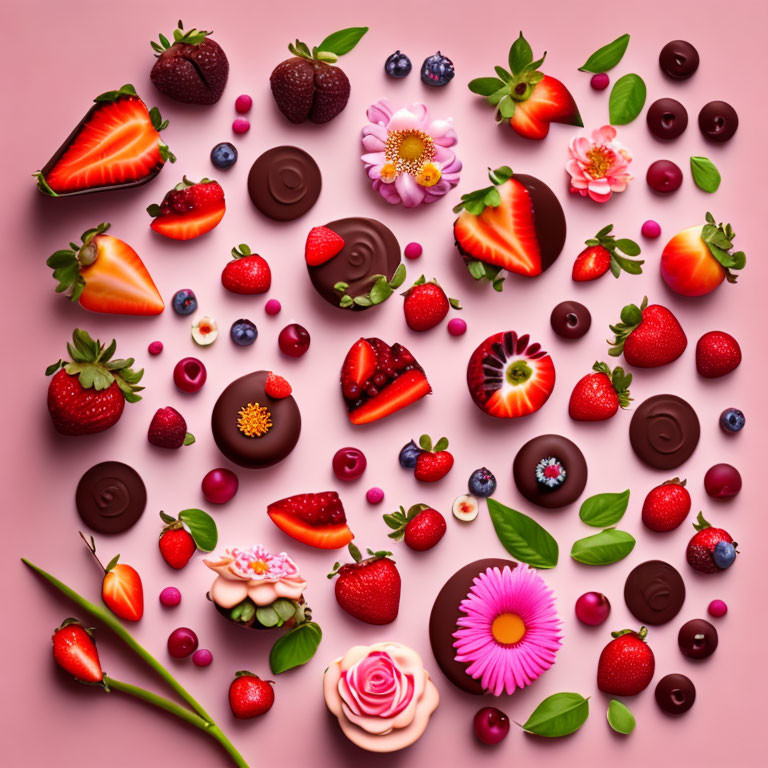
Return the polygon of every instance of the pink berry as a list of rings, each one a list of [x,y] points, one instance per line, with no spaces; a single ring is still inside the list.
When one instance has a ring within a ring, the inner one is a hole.
[[[498,744],[505,739],[510,729],[510,722],[506,714],[497,708],[493,707],[484,707],[477,712],[474,717],[473,722],[474,731],[477,738],[485,744],[492,745]]]
[[[149,354],[154,356],[158,355],[162,352],[163,348],[163,343],[160,341],[154,341],[149,344],[148,349]]]
[[[381,488],[377,487],[371,487],[366,493],[366,500],[371,504],[377,504],[384,500],[384,492]]]
[[[406,258],[411,259],[416,259],[420,257],[423,253],[423,249],[420,243],[412,242],[407,244],[404,250],[404,254]]]
[[[466,321],[461,318],[452,318],[449,322],[447,326],[448,331],[450,335],[455,336],[460,336],[464,334],[467,329],[467,325]]]
[[[646,220],[641,227],[641,235],[647,238],[658,238],[661,234],[661,226],[655,220]]]
[[[674,162],[667,160],[657,160],[649,166],[646,176],[647,183],[654,191],[664,194],[670,193],[675,191],[681,186],[683,179],[683,175],[681,169]]]
[[[333,471],[337,479],[344,481],[352,481],[357,479],[362,475],[366,468],[367,462],[365,455],[359,449],[352,447],[344,447],[336,452],[332,460],[332,465]]]
[[[738,494],[742,486],[742,479],[740,474],[736,468],[729,464],[725,463],[721,463],[713,466],[706,472],[704,479],[705,490],[710,497],[720,499],[733,497]]]
[[[181,601],[181,593],[176,587],[166,587],[161,592],[159,598],[162,605],[166,607],[176,607]]]
[[[237,475],[229,469],[223,468],[217,468],[208,472],[204,477],[201,484],[203,494],[208,502],[216,504],[223,504],[231,500],[235,495],[239,486],[239,481]]]
[[[275,299],[269,299],[265,305],[265,310],[266,314],[273,316],[278,314],[281,310],[281,305],[279,301]]]
[[[595,90],[600,91],[605,90],[608,86],[610,82],[609,76],[605,73],[597,73],[592,76],[590,81],[591,87]]]
[[[193,664],[199,667],[207,667],[213,662],[213,656],[210,650],[206,649],[198,649],[193,653],[192,660]]]
[[[196,634],[191,629],[184,627],[176,628],[170,635],[167,644],[169,654],[174,658],[185,658],[194,652],[198,646],[198,639]]]
[[[242,114],[247,113],[251,109],[253,101],[251,97],[246,94],[242,94],[236,99],[235,104],[235,108],[236,112]]]
[[[207,378],[207,371],[204,365],[199,359],[192,357],[187,357],[179,361],[174,368],[173,375],[174,382],[178,389],[187,393],[194,393],[201,389]]]
[[[279,348],[283,354],[293,357],[301,357],[306,353],[310,345],[310,334],[303,326],[293,323],[282,329],[278,337],[278,344]]]
[[[596,626],[602,624],[607,618],[611,610],[610,603],[605,595],[595,591],[582,594],[578,599],[575,606],[576,616],[581,622],[590,626]]]
[[[243,118],[236,118],[233,122],[232,127],[234,134],[243,134],[247,132],[250,128],[250,123],[247,119]]]
[[[719,599],[714,599],[716,600],[711,601],[708,607],[708,613],[712,616],[718,618],[722,617],[727,613],[728,609],[727,604],[723,601]]]

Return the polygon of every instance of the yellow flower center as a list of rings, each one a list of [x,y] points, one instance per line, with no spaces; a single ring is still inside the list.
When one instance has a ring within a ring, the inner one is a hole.
[[[507,612],[498,615],[492,622],[491,631],[494,638],[499,644],[506,645],[512,645],[520,641],[524,636],[526,632],[525,624],[519,615]]]
[[[434,143],[431,136],[420,130],[411,129],[389,131],[385,145],[385,156],[388,164],[394,166],[395,174],[408,173],[414,176],[418,176],[424,167],[434,159],[435,151]]]
[[[605,177],[615,161],[615,153],[610,149],[603,145],[598,145],[587,151],[586,155],[589,160],[589,166],[585,169],[589,175],[596,179]]]
[[[380,178],[386,183],[391,183],[396,179],[397,175],[397,170],[394,163],[387,163],[380,169]]]
[[[249,563],[249,567],[258,574],[262,574],[268,572],[269,568],[268,564],[262,560],[255,560]]]
[[[432,187],[440,180],[441,176],[440,170],[432,163],[426,163],[416,178],[418,184],[425,187]]]
[[[265,407],[261,406],[257,403],[249,403],[239,410],[237,425],[240,432],[249,437],[260,437],[267,433],[272,427],[271,412]]]

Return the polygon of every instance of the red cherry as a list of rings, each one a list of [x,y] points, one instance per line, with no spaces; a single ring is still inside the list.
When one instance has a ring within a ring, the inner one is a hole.
[[[507,735],[510,729],[510,722],[506,714],[497,708],[493,707],[484,707],[475,714],[473,721],[473,725],[475,734],[480,741],[489,745],[494,745],[500,743]]]
[[[674,162],[667,160],[657,160],[649,166],[646,177],[647,183],[654,191],[665,194],[670,193],[677,190],[682,185],[683,175],[681,170]]]
[[[578,599],[575,605],[575,610],[578,620],[587,625],[592,626],[597,626],[603,623],[607,618],[610,613],[611,608],[610,603],[607,597],[601,593],[592,591],[582,594]]]
[[[338,479],[344,481],[352,481],[357,479],[362,475],[366,468],[367,462],[365,455],[359,449],[352,447],[344,447],[336,452],[333,458],[332,463],[333,472]]]
[[[738,494],[742,486],[742,479],[740,474],[736,468],[729,464],[725,463],[721,463],[713,466],[706,472],[704,479],[705,490],[710,497],[722,499],[732,497]]]
[[[173,375],[174,382],[178,389],[187,393],[193,393],[199,391],[204,384],[207,378],[207,371],[204,364],[198,359],[193,357],[187,357],[179,361],[174,368]]]
[[[237,492],[239,484],[238,478],[236,474],[230,470],[225,468],[217,468],[208,472],[204,477],[202,481],[202,492],[207,501],[216,504],[222,504],[231,500]]]
[[[278,344],[279,348],[283,354],[293,357],[300,357],[306,353],[310,345],[310,334],[303,326],[294,323],[283,328],[278,337]]]
[[[168,652],[174,658],[185,658],[194,652],[198,646],[198,638],[194,631],[185,627],[181,627],[174,630],[170,635],[167,642]]]

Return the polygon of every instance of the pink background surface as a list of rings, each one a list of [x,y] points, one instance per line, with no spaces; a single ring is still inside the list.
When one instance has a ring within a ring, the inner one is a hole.
[[[757,765],[765,681],[764,536],[763,380],[764,243],[765,7],[753,0],[584,4],[553,2],[515,6],[507,2],[411,4],[200,2],[135,1],[128,5],[74,0],[62,3],[26,1],[7,5],[4,48],[5,246],[5,506],[3,732],[5,765],[81,764],[84,757],[119,768],[142,764],[228,765],[215,742],[138,702],[77,685],[53,667],[49,640],[52,629],[74,610],[18,563],[22,553],[96,600],[100,576],[79,540],[73,498],[78,477],[97,460],[122,459],[139,469],[150,495],[144,518],[127,534],[97,541],[104,558],[118,552],[144,576],[147,613],[134,632],[164,662],[166,637],[175,626],[191,626],[216,659],[207,670],[169,660],[169,666],[212,713],[252,765],[279,758],[281,765],[388,765],[533,763],[543,766],[651,761],[661,766],[699,759]],[[482,749],[471,736],[471,716],[484,701],[461,693],[442,678],[429,649],[426,626],[434,594],[458,566],[482,556],[504,556],[485,511],[471,526],[450,518],[450,504],[472,469],[485,463],[499,478],[498,500],[535,516],[560,541],[561,563],[543,576],[557,592],[566,638],[555,667],[531,688],[495,702],[521,723],[545,695],[570,689],[591,697],[591,717],[576,736],[551,742],[529,737],[516,728],[498,750]],[[485,167],[504,163],[545,180],[563,200],[570,232],[561,260],[535,282],[508,278],[501,296],[472,283],[452,247],[451,210],[460,193],[420,211],[389,208],[370,191],[359,161],[359,132],[367,105],[383,95],[396,104],[423,99],[436,115],[454,115],[465,167],[460,192],[485,184]],[[639,465],[626,439],[630,413],[596,426],[574,424],[566,414],[573,383],[606,353],[607,324],[644,295],[673,309],[688,333],[689,347],[679,362],[655,371],[637,371],[632,390],[636,402],[661,391],[682,394],[696,407],[703,429],[698,451],[678,472],[688,478],[695,506],[740,541],[741,556],[731,571],[697,577],[683,561],[690,524],[668,535],[653,535],[639,522],[642,498],[668,475]],[[604,207],[568,196],[563,165],[573,128],[555,125],[544,142],[527,142],[494,125],[492,112],[465,88],[470,77],[489,74],[521,27],[537,53],[549,50],[545,71],[566,81],[590,130],[607,121],[608,92],[594,93],[577,67],[599,46],[628,31],[633,41],[612,79],[634,70],[648,84],[648,101],[671,95],[686,104],[692,122],[682,138],[664,147],[649,135],[642,117],[619,132],[634,154],[635,184]],[[326,636],[313,662],[278,678],[275,709],[259,721],[235,722],[228,711],[226,692],[233,671],[244,667],[268,676],[267,652],[274,635],[238,631],[221,620],[204,597],[212,575],[197,558],[182,573],[171,572],[156,550],[160,508],[172,513],[199,505],[216,515],[222,545],[262,544],[291,552],[311,581],[307,594]],[[387,539],[380,513],[424,500],[448,516],[448,533],[437,549],[421,555],[394,545],[404,584],[399,620],[383,629],[361,624],[338,609],[326,574],[335,557],[286,539],[264,515],[266,502],[292,493],[336,487],[329,463],[335,449],[349,443],[364,449],[370,465],[362,480],[339,489],[360,544],[381,547]],[[364,315],[340,313],[318,299],[307,280],[301,252],[308,227],[350,214],[380,217],[402,242],[423,242],[424,258],[409,265],[409,280],[424,271],[462,299],[470,331],[460,339],[449,338],[444,326],[419,336],[404,327],[399,297]],[[180,160],[155,182],[134,190],[51,201],[36,192],[29,174],[44,163],[97,93],[130,82],[172,122],[164,136]],[[443,699],[424,738],[408,751],[387,757],[366,757],[344,739],[323,706],[320,683],[324,665],[352,645],[385,640],[403,641],[421,652]],[[623,578],[637,563],[656,557],[671,561],[685,576],[689,595],[677,619],[648,633],[660,675],[681,671],[694,679],[698,694],[694,710],[676,721],[661,715],[653,700],[653,686],[628,701],[639,723],[632,737],[617,737],[605,724],[606,697],[595,688],[596,660],[612,629],[637,625],[622,603]],[[182,286],[196,290],[202,311],[219,319],[221,338],[206,350],[192,345],[188,320],[171,312],[149,320],[93,315],[55,296],[45,257],[102,219],[141,253],[166,301]],[[305,420],[300,445],[286,461],[269,471],[239,471],[241,492],[225,507],[207,508],[198,486],[206,470],[224,463],[210,436],[208,414],[226,383],[254,369],[275,369],[290,378]],[[553,430],[578,441],[591,466],[586,495],[632,487],[631,505],[621,525],[639,541],[629,558],[613,566],[589,569],[567,557],[572,541],[593,532],[578,521],[578,504],[555,513],[530,508],[513,487],[510,462],[522,441]],[[117,342],[120,356],[134,355],[145,370],[146,394],[112,430],[93,437],[67,440],[54,433],[45,410],[45,365],[59,358],[75,325]],[[508,328],[530,333],[552,353],[559,375],[555,392],[543,411],[515,423],[490,421],[471,404],[463,377],[470,351],[487,335]],[[326,126],[292,126],[274,109],[267,78],[296,35],[313,45],[332,30],[361,23],[372,30],[342,64],[353,85],[344,114]],[[360,429],[347,424],[336,375],[347,348],[361,334],[405,343],[426,369],[435,395],[382,423]],[[149,83],[150,39],[170,31],[181,13],[188,25],[214,29],[231,62],[230,83],[213,108],[184,107],[161,97]],[[733,224],[749,262],[742,279],[704,299],[685,300],[666,291],[656,265],[667,237],[701,220],[707,209]],[[258,153],[279,143],[298,143],[316,156],[325,184],[317,205],[303,220],[280,227],[255,212],[244,189],[248,169]],[[144,210],[183,175],[216,175],[227,193],[227,215],[214,233],[180,245],[153,235]],[[622,235],[636,238],[646,217],[662,223],[662,239],[644,242],[645,274],[575,287],[570,278],[571,263],[583,240],[610,221]],[[270,261],[282,314],[272,319],[263,314],[264,297],[236,297],[223,291],[218,278],[232,244],[246,241]],[[420,485],[396,463],[399,446],[423,432],[448,435],[457,466],[435,486]],[[746,359],[730,378],[703,382],[693,367],[696,338],[716,328],[739,337]],[[704,616],[712,598],[725,598],[731,611],[717,623],[721,644],[715,656],[697,664],[683,658],[676,645],[677,628],[687,619]],[[199,441],[178,453],[149,447],[145,431],[156,408],[171,404],[182,412]],[[695,125],[699,107],[716,97],[730,101],[741,115],[740,131],[728,146],[708,146]],[[233,99],[244,91],[254,96],[251,133],[235,139],[241,158],[232,171],[215,173],[207,156],[215,142],[232,139]],[[569,297],[586,302],[593,313],[593,330],[570,345],[553,336],[548,319],[552,306]],[[664,80],[656,61],[662,44],[688,38],[701,52],[701,68],[692,80],[678,84]],[[104,667],[111,675],[168,691],[103,628],[97,636]],[[731,461],[743,471],[744,489],[735,501],[717,505],[703,494],[702,475],[716,461]],[[663,156],[675,160],[685,170],[684,188],[666,200],[653,195],[642,180],[649,163]],[[573,618],[573,601],[588,589],[604,591],[613,602],[613,613],[602,629],[586,629]],[[428,90],[418,81],[418,64],[438,47],[454,60],[458,76],[446,89]],[[175,361],[193,353],[208,365],[208,384],[192,397],[175,391],[170,375]],[[294,319],[312,332],[311,351],[297,362],[279,356],[276,332]],[[691,154],[711,156],[724,175],[720,190],[710,197],[694,187],[686,165]],[[256,321],[261,335],[254,346],[240,350],[226,337],[230,323],[243,315]],[[384,78],[382,62],[398,46],[412,57],[415,70],[403,83]],[[719,411],[731,405],[744,409],[749,423],[742,434],[729,439],[716,426]],[[161,610],[156,595],[171,583],[185,595],[179,609]],[[363,495],[371,484],[385,488],[385,504],[370,508]],[[166,345],[161,357],[149,359],[145,347],[156,338]]]

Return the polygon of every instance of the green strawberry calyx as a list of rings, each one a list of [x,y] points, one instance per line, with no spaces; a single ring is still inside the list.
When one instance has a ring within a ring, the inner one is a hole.
[[[731,270],[740,270],[744,268],[746,263],[746,254],[742,251],[731,252],[735,234],[730,224],[716,223],[711,213],[706,212],[706,224],[702,227],[701,237],[711,254],[724,269],[726,274],[726,280],[730,283],[737,282],[738,275],[734,275]]]
[[[374,562],[381,559],[392,557],[392,552],[382,550],[378,551],[374,551],[369,548],[367,550],[368,558],[364,559],[358,547],[351,541],[348,546],[348,550],[355,564],[363,566]],[[331,572],[327,576],[328,579],[332,579],[337,575],[344,564],[335,562]]]
[[[53,276],[58,282],[55,293],[62,293],[67,292],[73,302],[78,302],[86,285],[82,270],[91,266],[96,260],[98,256],[98,247],[95,239],[110,228],[110,223],[100,223],[95,227],[85,231],[81,236],[81,243],[69,242],[69,248],[56,251],[47,259],[46,264],[53,269]]]
[[[616,239],[611,234],[614,225],[609,224],[598,232],[594,237],[585,241],[585,245],[592,247],[602,247],[610,254],[610,270],[614,277],[618,278],[622,271],[636,275],[642,273],[643,260],[630,259],[624,256],[636,257],[642,252],[637,243],[627,238]],[[626,254],[622,256],[619,252]]]
[[[694,529],[698,532],[712,527],[710,523],[703,517],[703,513],[700,511],[695,522],[693,524]]]
[[[181,182],[175,185],[169,193],[175,191],[179,192],[197,186],[207,184],[216,184],[217,182],[213,179],[203,177],[199,182],[193,181],[184,175]],[[160,204],[153,203],[146,208],[147,212],[151,217],[156,218],[162,215],[161,206]]]
[[[339,57],[349,53],[366,33],[369,27],[352,27],[337,31],[326,37],[321,43],[310,50],[309,46],[297,39],[288,45],[288,49],[294,56],[312,61],[318,61],[330,64],[335,63]]]
[[[212,31],[199,30],[194,28],[188,30],[184,30],[182,20],[179,20],[177,28],[172,32],[173,42],[172,44],[164,34],[158,34],[159,43],[151,40],[150,44],[155,53],[158,58],[175,44],[196,46],[202,43],[209,35],[213,34]]]
[[[254,255],[249,245],[244,243],[239,244],[239,245],[232,248],[231,251],[232,256],[235,260],[248,257]]]
[[[645,642],[647,637],[648,632],[647,627],[641,626],[640,630],[636,631],[631,629],[625,629],[618,631],[611,632],[611,636],[615,639],[624,636],[628,635],[632,635]]]
[[[613,357],[617,357],[621,355],[623,351],[625,342],[632,332],[642,323],[643,317],[643,311],[648,307],[648,300],[645,296],[639,307],[633,304],[627,305],[622,309],[619,323],[609,326],[610,330],[615,334],[615,338],[612,342],[609,338],[608,342],[611,346],[608,353]]]
[[[420,286],[430,284],[441,287],[436,278],[434,278],[428,282],[424,275],[421,275],[408,290],[401,294],[406,297],[412,293],[414,289]],[[448,297],[449,306],[456,310],[461,310],[462,308],[458,299]]]
[[[618,398],[620,407],[623,409],[628,407],[631,400],[629,388],[633,377],[632,373],[626,373],[622,367],[618,366],[611,370],[609,366],[604,362],[595,362],[593,366],[593,371],[600,374],[607,376]]]
[[[678,476],[669,480],[663,482],[662,485],[676,485],[681,487],[685,487],[687,483],[687,479],[680,479]]]
[[[387,537],[397,540],[401,540],[404,536],[407,525],[420,514],[425,510],[430,508],[428,504],[419,503],[411,506],[406,512],[403,506],[393,513],[383,515],[383,519],[387,526],[393,530]]]
[[[371,287],[367,293],[353,297],[347,293],[349,287],[348,283],[341,281],[334,284],[333,289],[340,294],[339,307],[344,308],[351,308],[355,305],[365,308],[382,303],[392,295],[396,289],[402,285],[406,277],[406,267],[401,262],[390,280],[384,274],[377,274],[370,277]]]
[[[112,359],[117,347],[115,339],[107,346],[99,340],[93,340],[87,332],[81,329],[74,329],[72,342],[67,342],[67,348],[71,361],[60,360],[46,368],[45,375],[50,376],[62,369],[70,376],[77,376],[80,384],[85,389],[104,390],[116,383],[128,403],[138,402],[142,398],[137,393],[145,388],[138,385],[143,376],[143,368],[135,372],[131,367],[135,362],[134,358]]]

